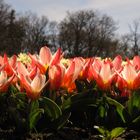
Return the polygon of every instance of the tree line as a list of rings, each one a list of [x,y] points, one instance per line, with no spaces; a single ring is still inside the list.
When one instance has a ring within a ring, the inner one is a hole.
[[[38,17],[35,13],[28,12],[21,14],[16,13],[16,10],[2,0],[0,0],[0,53],[2,56],[5,52],[9,55],[18,54],[21,52],[28,52],[35,53],[39,51],[41,47],[46,45],[51,48],[52,51],[56,51],[56,49],[60,46],[65,53],[65,57],[73,57],[77,56],[88,57],[96,56],[105,57],[113,57],[119,54],[125,57],[132,57],[135,55],[139,55],[140,43],[140,30],[139,26],[140,24],[140,20],[138,19],[132,22],[129,26],[129,33],[122,35],[117,36],[118,25],[113,18],[105,14],[101,14],[97,11],[91,10],[81,10],[74,12],[68,12],[63,20],[59,22],[54,21],[50,21],[46,16]]]

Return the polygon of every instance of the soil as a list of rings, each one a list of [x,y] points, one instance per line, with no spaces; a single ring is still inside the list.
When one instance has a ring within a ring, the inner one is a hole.
[[[49,131],[44,133],[27,133],[25,134],[21,133],[17,133],[12,130],[13,129],[5,130],[0,129],[0,140],[101,140],[101,139],[96,133],[90,132],[86,130],[78,128],[70,128],[66,127],[58,131],[50,132]],[[140,140],[140,133],[137,132],[133,130],[130,130],[126,132],[119,137],[114,140]]]

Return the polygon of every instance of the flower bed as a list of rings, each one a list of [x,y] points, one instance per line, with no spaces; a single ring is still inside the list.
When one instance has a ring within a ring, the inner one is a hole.
[[[130,137],[132,138],[139,138],[140,124],[140,57],[136,56],[131,60],[127,58],[126,61],[122,60],[121,56],[116,56],[113,60],[109,58],[102,59],[97,57],[90,58],[74,57],[76,58],[67,59],[63,58],[63,54],[60,48],[53,55],[48,47],[42,47],[39,54],[19,54],[18,56],[14,55],[9,58],[6,54],[0,57],[0,138],[9,139],[9,138],[18,139],[32,138],[37,137],[41,139],[79,139],[112,139],[121,137],[125,139]]]

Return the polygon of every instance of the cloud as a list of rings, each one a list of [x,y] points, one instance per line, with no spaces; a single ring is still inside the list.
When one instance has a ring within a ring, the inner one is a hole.
[[[139,13],[140,9],[140,0],[74,0],[76,1],[68,0],[6,0],[7,3],[11,4],[13,8],[17,10],[19,12],[29,11],[29,10],[33,12],[33,13],[37,13],[39,16],[44,15],[48,17],[51,20],[61,21],[66,15],[66,11],[74,11],[84,9],[91,9],[100,11],[102,14],[106,14],[113,17],[114,20],[119,22],[120,30],[120,31],[124,31],[123,32],[127,30],[128,23],[129,23],[136,18],[140,17]]]
[[[138,0],[87,0],[88,5],[92,7],[99,8],[108,8],[115,7],[124,6],[125,7],[135,5],[139,3],[140,3],[140,1]]]

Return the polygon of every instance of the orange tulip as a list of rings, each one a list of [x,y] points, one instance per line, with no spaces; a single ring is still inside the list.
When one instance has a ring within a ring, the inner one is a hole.
[[[37,72],[37,67],[35,66],[31,69],[29,70],[23,63],[19,62],[17,64],[17,70],[16,70],[18,75],[22,75],[21,74],[25,76],[29,76],[32,80],[34,78]]]
[[[135,90],[139,88],[140,86],[140,71],[137,72],[135,68],[135,66],[134,66],[130,63],[128,62],[124,67],[122,71],[119,73],[117,72],[119,77],[121,78],[120,81],[121,83],[125,83],[123,84],[121,84],[121,89],[124,88],[126,88],[130,90]]]
[[[116,74],[111,68],[111,64],[108,62],[103,61],[101,62],[100,60],[96,61],[98,60],[94,61],[92,67],[91,65],[91,69],[94,79],[95,79],[97,84],[99,87],[100,88],[103,90],[107,90],[110,89],[112,82]]]
[[[4,61],[2,56],[0,56],[0,66],[3,66],[4,65]]]
[[[37,65],[37,66],[40,70],[42,74],[45,74],[46,70],[47,70],[48,66],[53,65],[55,65],[59,63],[62,56],[61,55],[61,51],[60,47],[54,55],[52,55],[50,49],[47,47],[42,47],[40,51],[39,55],[33,55],[29,54],[30,57],[35,65]]]
[[[6,71],[8,76],[12,76],[14,73],[15,68],[16,70],[16,63],[17,65],[16,61],[17,63],[17,57],[18,56],[14,55],[10,58],[8,58],[6,54],[4,54],[4,58],[3,59],[5,66],[4,70]]]
[[[74,58],[71,62],[71,63],[68,68],[67,68],[63,79],[62,86],[63,87],[67,89],[71,92],[72,91],[76,88],[75,81],[78,77],[78,76],[80,73],[83,67],[83,60],[80,58]]]
[[[28,76],[27,75],[25,76],[21,74],[20,77],[20,81],[22,85],[26,91],[27,92],[27,96],[33,100],[38,99],[44,87],[47,85],[48,81],[46,83],[46,76],[38,73],[33,79],[33,80]]]
[[[87,59],[83,67],[83,68],[80,73],[79,78],[80,79],[87,80],[91,81],[93,78],[92,74],[90,72],[90,67],[93,62],[93,60],[94,59],[91,58]]]
[[[140,56],[134,56],[133,61],[133,63],[132,63],[136,70],[140,70]]]
[[[0,73],[0,92],[6,92],[7,91],[9,86],[10,86],[11,82],[13,79],[15,75],[14,74],[10,77],[9,78],[6,72],[2,70]]]
[[[122,58],[119,54],[118,56],[116,56],[112,62],[113,68],[118,71],[121,71],[122,69]]]
[[[62,65],[58,64],[60,65],[56,65],[50,66],[49,71],[49,77],[50,85],[50,89],[53,90],[59,89],[62,83],[63,77],[64,77],[65,69]]]

